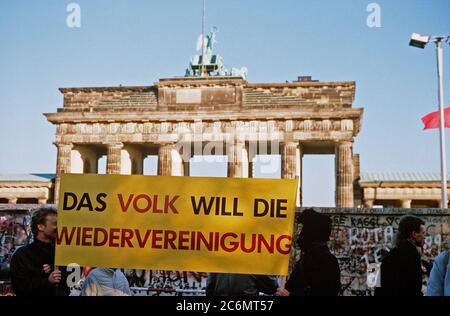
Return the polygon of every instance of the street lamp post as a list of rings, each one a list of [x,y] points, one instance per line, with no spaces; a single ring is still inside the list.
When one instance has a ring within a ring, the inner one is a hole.
[[[422,35],[414,33],[411,38],[410,45],[416,47],[423,49],[431,40],[436,44],[437,58],[438,91],[438,95],[440,118],[440,148],[441,170],[441,208],[447,208],[448,206],[447,194],[446,163],[445,136],[444,102],[443,85],[443,57],[442,42],[450,42],[450,36],[446,37],[442,36],[434,36]]]

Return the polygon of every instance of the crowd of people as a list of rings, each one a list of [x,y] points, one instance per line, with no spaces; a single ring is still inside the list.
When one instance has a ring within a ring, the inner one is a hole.
[[[338,260],[330,251],[327,244],[331,236],[332,223],[330,218],[311,209],[306,209],[300,215],[299,221],[300,227],[296,242],[301,252],[300,260],[296,262],[285,284],[275,276],[243,274],[211,273],[207,275],[206,296],[256,296],[260,294],[283,296],[338,296],[341,292],[341,278]],[[10,274],[14,293],[19,296],[62,296],[69,295],[70,291],[67,281],[68,273],[65,269],[54,267],[57,212],[54,207],[44,206],[33,212],[31,223],[33,242],[17,249],[12,257]],[[421,257],[421,251],[425,237],[425,222],[419,217],[407,215],[400,220],[394,248],[385,256],[381,264],[375,295],[384,296],[423,296],[422,287],[423,267]],[[80,296],[128,296],[132,294],[127,279],[120,269],[96,268],[90,271],[83,283]],[[450,276],[449,251],[443,251],[435,260],[430,272],[426,296],[450,296]]]

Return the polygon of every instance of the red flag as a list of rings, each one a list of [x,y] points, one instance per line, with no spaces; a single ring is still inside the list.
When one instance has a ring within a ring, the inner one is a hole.
[[[441,112],[437,111],[428,114],[421,119],[425,126],[424,125],[424,130],[429,129],[433,129],[440,128],[440,113]],[[445,128],[450,128],[450,107],[448,107],[444,109],[444,114]]]

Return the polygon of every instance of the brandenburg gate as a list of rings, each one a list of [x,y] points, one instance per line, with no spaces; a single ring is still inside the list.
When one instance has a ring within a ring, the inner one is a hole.
[[[253,177],[253,164],[257,155],[281,155],[281,178],[299,179],[297,206],[301,205],[302,157],[308,154],[335,154],[336,207],[354,207],[354,182],[359,172],[359,155],[353,155],[353,141],[360,130],[363,108],[352,108],[355,92],[355,82],[317,82],[308,77],[299,77],[297,81],[289,83],[250,83],[245,80],[246,68],[226,70],[221,56],[213,54],[216,30],[205,38],[207,44],[201,56],[195,55],[190,64],[185,76],[160,80],[152,86],[133,87],[69,88],[60,89],[64,96],[64,105],[55,113],[45,114],[48,120],[56,126],[57,165],[55,183],[55,203],[58,198],[61,173],[98,173],[98,158],[107,156],[106,174],[143,174],[144,159],[150,155],[158,155],[158,175],[169,176],[189,176],[190,157],[205,155],[219,155],[227,157],[228,177]]]
[[[353,146],[354,138],[360,131],[363,108],[352,108],[355,92],[355,82],[316,82],[307,77],[291,83],[272,83],[252,84],[240,77],[225,76],[183,77],[163,79],[151,86],[134,87],[72,88],[60,89],[64,96],[64,105],[55,113],[45,114],[48,120],[56,125],[57,164],[55,187],[55,201],[58,196],[61,173],[98,173],[98,158],[107,155],[106,174],[143,174],[143,160],[149,155],[158,155],[158,175],[189,176],[189,159],[195,154],[204,153],[207,148],[211,154],[224,154],[228,159],[228,177],[252,177],[252,162],[257,154],[279,154],[281,158],[281,178],[302,178],[302,156],[310,154],[335,154],[336,198],[336,207],[354,207],[353,183],[355,178]],[[301,205],[301,186],[298,191],[298,204]]]

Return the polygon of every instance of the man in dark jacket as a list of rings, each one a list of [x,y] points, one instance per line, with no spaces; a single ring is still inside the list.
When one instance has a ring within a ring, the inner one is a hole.
[[[278,285],[276,278],[272,276],[262,275],[236,274],[218,273],[210,273],[207,280],[206,293],[207,296],[258,296],[260,292],[267,294],[273,294],[276,292]]]
[[[14,253],[11,260],[11,272],[12,287],[15,294],[19,296],[61,296],[70,294],[66,282],[66,274],[58,270],[55,270],[54,264],[55,254],[55,247],[54,243],[56,236],[57,213],[54,207],[45,206],[39,208],[32,213],[31,228],[33,234],[34,240],[31,244],[18,248]]]
[[[375,295],[380,296],[422,296],[422,278],[423,272],[421,264],[421,256],[419,251],[423,245],[425,237],[425,222],[416,216],[408,215],[400,218],[399,226],[395,242],[395,247],[387,254],[383,260],[380,269],[381,287],[375,289]]]
[[[299,222],[302,226],[297,243],[302,252],[301,258],[295,265],[284,289],[280,288],[277,291],[277,295],[282,296],[336,296],[339,294],[341,285],[339,264],[335,256],[329,250],[327,245],[331,232],[331,219],[311,209],[306,209],[300,216]]]

